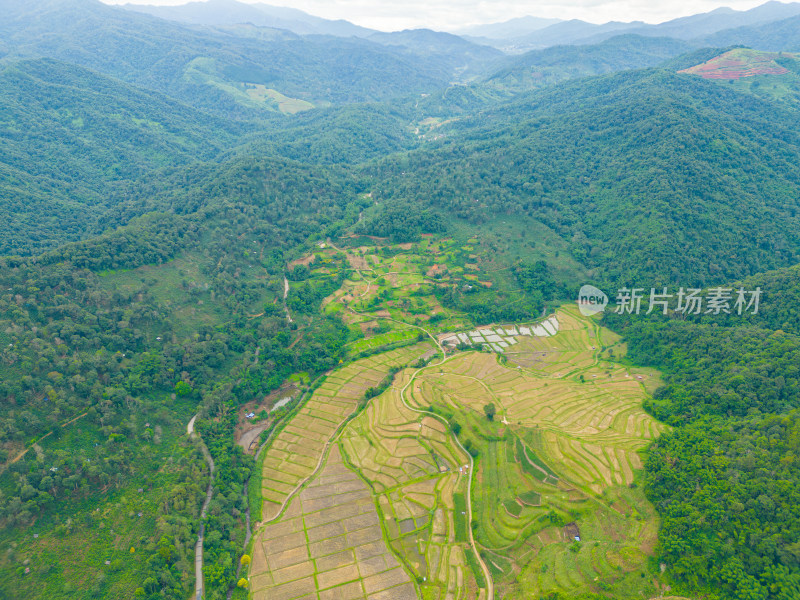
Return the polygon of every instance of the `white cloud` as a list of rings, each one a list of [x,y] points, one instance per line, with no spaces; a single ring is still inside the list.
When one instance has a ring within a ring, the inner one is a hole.
[[[655,23],[678,17],[710,11],[723,5],[739,10],[745,10],[762,4],[764,0],[729,0],[723,3],[713,0],[673,0],[658,2],[651,0],[547,0],[541,1],[485,0],[294,0],[239,0],[247,2],[261,1],[268,4],[296,8],[317,16],[332,19],[345,19],[360,25],[386,31],[422,27],[445,30],[473,24],[497,22],[527,15],[568,19],[580,19],[597,23],[613,20],[624,21],[640,20]],[[185,3],[186,0],[138,0],[138,3],[173,5]],[[103,0],[112,4],[120,4],[131,0]]]

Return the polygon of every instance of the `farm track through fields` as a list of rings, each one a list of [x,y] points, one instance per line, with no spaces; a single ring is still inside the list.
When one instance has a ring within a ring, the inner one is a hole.
[[[292,323],[293,321],[288,308],[287,301],[288,294],[290,289],[289,282],[286,276],[284,276],[284,285],[283,304],[286,314],[287,319],[289,323]]]
[[[494,600],[494,583],[489,569],[481,556],[476,544],[471,526],[472,520],[472,487],[474,468],[474,460],[472,456],[466,449],[454,433],[453,438],[458,446],[469,459],[469,471],[467,488],[465,496],[467,512],[466,519],[469,542],[475,557],[483,572],[487,587],[485,600]],[[435,419],[449,428],[447,420],[437,414],[410,406],[405,398],[405,392],[413,383],[417,375],[427,368],[438,367],[455,358],[457,354],[448,358],[444,358],[439,362],[415,371],[400,391],[400,398],[405,407],[412,412],[426,415]]]

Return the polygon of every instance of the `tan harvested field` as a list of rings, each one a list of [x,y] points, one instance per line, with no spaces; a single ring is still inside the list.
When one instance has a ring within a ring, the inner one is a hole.
[[[261,530],[254,540],[252,564],[250,570],[250,589],[254,600],[292,600],[296,599],[333,600],[416,600],[417,592],[408,573],[390,551],[383,539],[381,526],[369,488],[358,476],[344,465],[338,447],[333,445],[324,467],[309,485],[293,498],[284,514]]]
[[[337,429],[354,411],[368,388],[378,385],[386,376],[391,368],[406,365],[433,350],[432,344],[422,343],[356,361],[330,375],[287,426],[278,434],[271,446],[263,463],[262,474],[263,520],[268,521],[277,515],[288,495],[305,479],[312,474],[318,464],[324,448]]]

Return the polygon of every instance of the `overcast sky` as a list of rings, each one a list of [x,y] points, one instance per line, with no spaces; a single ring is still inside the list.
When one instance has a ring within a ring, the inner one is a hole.
[[[597,23],[613,20],[627,21],[638,20],[655,23],[702,12],[725,6],[739,10],[745,10],[762,4],[767,0],[730,0],[726,2],[707,0],[538,0],[531,1],[493,0],[262,0],[265,4],[293,7],[318,16],[331,19],[345,19],[362,26],[388,31],[422,27],[445,30],[473,24],[498,22],[525,15],[571,19],[575,18]],[[137,0],[137,4],[177,5],[186,3],[186,0]],[[133,0],[102,0],[110,4],[122,4]],[[256,0],[239,0],[252,3]]]

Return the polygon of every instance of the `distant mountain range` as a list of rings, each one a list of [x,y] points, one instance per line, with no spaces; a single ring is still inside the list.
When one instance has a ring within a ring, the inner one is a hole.
[[[750,10],[738,11],[728,8],[720,8],[710,12],[675,19],[659,24],[648,24],[641,22],[610,22],[602,24],[594,24],[579,20],[562,21],[542,27],[536,20],[531,21],[531,30],[520,34],[521,28],[514,28],[514,24],[526,23],[517,19],[503,23],[471,28],[469,32],[472,41],[488,44],[507,52],[518,53],[534,49],[541,49],[556,45],[571,44],[595,44],[622,33],[630,33],[642,36],[669,37],[685,40],[698,40],[725,30],[747,27],[762,26],[800,15],[800,3],[784,3],[771,1]],[[510,32],[516,32],[511,35],[505,35]]]
[[[525,16],[512,19],[504,22],[470,26],[457,29],[451,32],[465,37],[486,38],[493,40],[503,40],[521,37],[530,33],[561,22],[563,19],[553,18],[542,18],[530,16]]]
[[[743,27],[721,31],[705,37],[700,40],[704,45],[719,46],[738,44],[761,50],[779,51],[784,50],[792,51],[800,50],[800,14],[793,17],[774,22]]]
[[[507,95],[565,80],[628,69],[652,67],[681,54],[706,47],[721,49],[744,44],[757,50],[792,51],[800,49],[800,4],[769,3],[748,11],[719,10],[658,25],[614,22],[598,25],[577,21],[552,23],[531,17],[469,30],[495,35],[538,28],[513,42],[491,42],[517,52],[526,45],[543,47],[518,56],[506,56],[499,48],[477,43],[454,34],[423,29],[386,33],[311,16],[301,11],[227,0],[196,2],[177,7],[109,6],[95,0],[0,0],[0,56],[6,59],[46,57],[91,69],[131,84],[157,91],[209,112],[234,118],[264,118],[265,113],[294,113],[312,108],[430,94],[454,85],[480,84],[480,94],[464,99],[469,105],[483,93]],[[688,68],[712,57],[713,53],[679,68]],[[738,28],[719,29],[747,22]]]
[[[529,16],[511,19],[503,22],[459,28],[450,32],[478,45],[491,46],[504,52],[514,54],[566,44],[596,44],[623,33],[654,37],[669,37],[685,40],[706,40],[715,45],[729,45],[737,35],[748,39],[759,38],[769,34],[769,24],[800,15],[800,3],[781,3],[773,0],[750,10],[740,11],[728,8],[721,8],[705,13],[675,19],[659,24],[648,24],[640,21],[626,22],[614,21],[598,24],[575,19],[567,20]],[[125,9],[187,24],[216,27],[247,25],[286,30],[298,35],[322,35],[365,38],[378,43],[411,47],[408,39],[418,40],[430,50],[431,32],[411,36],[407,31],[400,37],[358,26],[344,20],[331,20],[311,15],[297,9],[273,6],[264,3],[248,4],[234,0],[208,0],[175,6],[159,6],[135,4],[124,4]],[[716,39],[710,37],[724,31],[752,27],[766,27],[764,31],[728,33]],[[452,39],[444,37],[432,45],[438,51],[442,48],[439,44],[452,45]]]
[[[444,58],[457,75],[473,74],[474,69],[468,66],[477,62],[481,63],[502,56],[502,52],[485,44],[477,44],[457,35],[425,29],[408,30],[388,33],[361,27],[343,20],[330,20],[317,17],[296,9],[272,6],[263,3],[247,4],[233,0],[210,0],[175,6],[163,6],[127,4],[122,7],[130,10],[186,24],[220,28],[238,34],[242,34],[241,27],[248,25],[286,30],[298,35],[322,35],[347,38],[352,37],[362,38],[382,45],[402,48],[416,56],[435,53]],[[543,25],[558,21],[530,18],[534,21],[542,21]]]
[[[203,109],[230,116],[253,116],[291,104],[295,108],[378,100],[436,89],[450,84],[461,72],[502,55],[498,50],[475,45],[450,34],[430,32],[380,34],[382,43],[357,37],[311,36],[301,37],[288,31],[248,25],[231,25],[225,29],[191,26],[103,4],[95,0],[38,0],[22,5],[14,0],[0,0],[0,35],[8,58],[46,57],[83,66],[136,85],[159,91]],[[434,51],[422,51],[434,39],[445,39]],[[411,43],[414,37],[428,40]]]
[[[377,31],[355,25],[345,20],[330,20],[314,16],[297,9],[274,6],[262,3],[248,4],[232,0],[208,0],[191,2],[175,6],[162,6],[138,4],[124,4],[123,8],[169,20],[198,25],[218,26],[244,24],[288,30],[299,35],[319,34],[346,37],[367,37]]]

